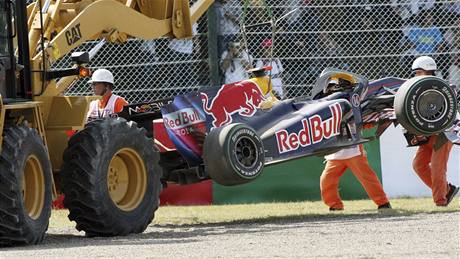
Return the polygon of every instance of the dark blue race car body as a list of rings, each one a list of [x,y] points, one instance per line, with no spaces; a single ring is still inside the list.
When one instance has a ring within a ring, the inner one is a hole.
[[[231,115],[231,119],[219,125],[220,127],[234,123],[243,123],[253,128],[262,139],[265,150],[266,165],[296,157],[306,156],[335,150],[339,147],[352,145],[361,141],[360,135],[355,132],[344,132],[347,123],[356,124],[354,112],[359,114],[360,107],[353,109],[345,94],[336,100],[301,100],[291,99],[279,102],[272,108],[268,110],[256,109],[253,113],[243,114],[239,111]],[[202,157],[203,153],[202,147],[204,139],[195,136],[200,135],[205,135],[216,128],[214,114],[205,111],[201,97],[202,92],[175,97],[172,103],[162,108],[162,112],[168,134],[178,151],[186,159],[189,164],[194,166],[203,163]],[[211,100],[215,99],[218,89],[210,89],[205,92]],[[231,99],[232,102],[241,102],[242,100]],[[357,116],[359,123],[361,117]]]
[[[312,90],[312,97],[302,97],[279,101],[270,108],[261,109],[263,103],[267,98],[262,93],[258,80],[249,80],[181,95],[169,100],[142,104],[145,107],[155,106],[155,110],[149,110],[158,118],[162,118],[168,140],[173,143],[175,151],[164,152],[171,154],[163,159],[166,177],[175,171],[181,174],[197,174],[199,179],[217,178],[219,183],[229,185],[244,183],[257,177],[261,170],[260,165],[254,174],[252,164],[269,165],[305,156],[330,154],[346,147],[366,142],[372,139],[363,138],[361,133],[364,126],[377,126],[376,138],[392,123],[396,121],[394,106],[395,93],[407,81],[399,78],[385,78],[368,83],[366,79],[358,75],[337,69],[330,69],[321,76]],[[324,90],[332,75],[346,77],[354,86],[332,94],[325,94]],[[132,110],[127,117],[131,119],[146,113],[138,110],[139,105],[132,105],[125,110]],[[429,114],[431,119],[439,113],[445,116],[445,108]],[[165,142],[164,135],[162,139],[157,136],[156,142]],[[453,107],[447,107],[456,113],[456,100]],[[220,175],[224,171],[232,176]],[[446,123],[452,123],[451,117]],[[176,161],[179,156],[181,163]],[[448,127],[443,125],[443,130]]]

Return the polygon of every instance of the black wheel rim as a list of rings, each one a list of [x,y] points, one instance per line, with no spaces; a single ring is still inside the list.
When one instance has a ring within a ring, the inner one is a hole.
[[[235,150],[234,154],[238,163],[242,166],[246,168],[250,168],[255,165],[255,164],[258,159],[257,147],[255,142],[251,139],[243,136],[238,139],[235,143]]]
[[[421,117],[424,120],[428,122],[436,122],[442,119],[445,115],[447,111],[447,101],[443,94],[436,90],[428,90],[421,94],[417,101],[416,106],[417,112]]]

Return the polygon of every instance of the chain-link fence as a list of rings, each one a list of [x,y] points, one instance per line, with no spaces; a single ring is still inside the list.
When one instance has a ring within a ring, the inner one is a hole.
[[[148,41],[133,39],[128,40],[125,44],[104,44],[90,64],[90,69],[103,68],[109,69],[115,76],[115,92],[123,96],[130,102],[140,102],[172,96],[192,90],[196,90],[199,85],[209,85],[207,54],[207,44],[206,35],[202,33],[197,33],[193,38],[184,40],[173,40],[166,38]],[[66,95],[91,95],[92,91],[87,79],[79,79],[67,91]],[[54,64],[55,68],[69,67],[71,63],[70,57],[66,56]],[[94,41],[81,46],[75,51],[90,51],[98,42]],[[200,22],[200,28],[206,25],[206,19],[202,18]]]
[[[308,95],[312,85],[325,67],[343,68],[363,75],[372,80],[387,76],[394,76],[406,78],[411,76],[411,63],[419,55],[430,55],[438,62],[439,75],[460,86],[460,1],[408,0],[389,0],[385,1],[353,0],[217,0],[214,9],[216,20],[208,22],[208,17],[204,16],[198,23],[197,34],[192,39],[179,41],[165,38],[149,41],[132,40],[123,45],[106,44],[91,64],[92,68],[103,67],[113,71],[116,77],[116,92],[124,96],[131,102],[147,101],[177,95],[219,82],[229,82],[248,75],[244,71],[251,66],[269,65],[273,66],[272,75],[281,87],[277,89],[286,97]],[[240,23],[244,20],[245,25],[255,24],[279,18],[293,11],[279,22],[273,42],[270,25],[247,28],[247,46],[250,53],[245,53]],[[70,95],[91,94],[91,90],[84,80],[79,80],[66,93]],[[64,67],[70,64],[67,57],[56,63],[54,67]],[[210,60],[207,55],[214,50],[221,60]],[[219,69],[219,78],[211,78],[213,66]],[[208,37],[216,37],[219,41],[214,45],[208,44]],[[216,36],[208,34],[212,25],[218,32]],[[80,48],[89,49],[96,43],[90,42]],[[269,60],[270,48],[274,46],[273,59]]]
[[[209,85],[207,54],[207,43],[205,34],[199,34],[188,40],[172,40],[165,38],[147,41],[139,40],[129,40],[124,44],[112,44],[106,43],[91,62],[90,67],[93,71],[97,68],[107,68],[115,75],[115,92],[124,97],[130,102],[139,102],[173,96],[196,89],[201,85]],[[92,91],[87,79],[80,79],[73,84],[65,94],[69,95],[91,95]],[[56,62],[54,66],[58,68],[70,66],[71,62],[68,56]],[[78,51],[89,51],[98,42],[89,42],[80,47]],[[178,48],[180,51],[172,49]]]

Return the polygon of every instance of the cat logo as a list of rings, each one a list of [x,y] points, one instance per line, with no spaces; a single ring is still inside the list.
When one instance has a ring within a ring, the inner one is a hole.
[[[65,35],[67,40],[67,44],[70,46],[75,43],[82,38],[81,32],[80,29],[80,24],[78,24],[76,25],[65,32]]]

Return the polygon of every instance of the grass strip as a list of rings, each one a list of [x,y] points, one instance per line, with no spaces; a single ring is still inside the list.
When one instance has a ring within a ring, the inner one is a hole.
[[[460,198],[455,198],[448,207],[439,207],[435,206],[431,198],[399,198],[397,199],[390,199],[393,209],[381,210],[377,210],[375,204],[369,200],[364,200],[344,201],[345,210],[336,212],[330,212],[326,206],[320,201],[289,202],[287,203],[267,203],[232,205],[192,206],[164,206],[159,208],[155,214],[153,225],[196,225],[219,224],[256,223],[287,221],[298,221],[322,219],[340,220],[346,218],[396,217],[424,213],[439,213],[460,211]],[[50,228],[72,227],[76,224],[67,219],[68,210],[53,210],[50,222]]]

